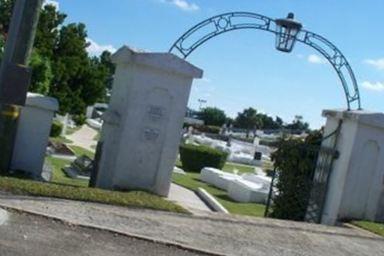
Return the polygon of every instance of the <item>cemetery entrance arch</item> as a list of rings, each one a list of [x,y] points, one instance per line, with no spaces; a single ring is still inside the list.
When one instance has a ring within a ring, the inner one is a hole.
[[[339,78],[344,92],[348,110],[355,109],[361,109],[361,103],[358,85],[352,69],[348,61],[339,49],[327,39],[320,35],[306,30],[301,29],[302,25],[298,22],[293,20],[293,14],[289,14],[287,19],[272,19],[263,15],[249,12],[230,12],[211,17],[201,22],[190,29],[181,36],[172,46],[169,51],[185,59],[199,47],[212,38],[231,31],[243,29],[254,29],[269,32],[276,36],[276,49],[285,52],[290,52],[297,41],[311,47],[320,53],[332,66]],[[324,204],[325,203],[328,183],[333,161],[339,155],[335,148],[341,124],[333,133],[323,136],[322,145],[317,148],[305,148],[304,151],[313,150],[317,155],[317,162],[313,171],[313,180],[308,184],[310,192],[307,197],[307,204],[299,207],[304,209],[305,217],[303,214],[300,218],[307,221],[320,223]],[[267,206],[266,215],[268,214],[269,206],[273,200],[272,196],[275,184],[273,180]],[[274,179],[276,174],[276,169],[274,173]]]
[[[277,39],[276,44],[276,48],[281,51],[290,52],[281,45],[286,44],[291,40],[292,46],[297,41],[305,44],[317,50],[321,55],[325,57],[335,70],[340,79],[347,103],[348,111],[352,108],[361,109],[360,93],[354,73],[348,61],[339,49],[327,39],[315,33],[306,30],[300,29],[297,34],[293,35],[283,29],[279,29],[278,19],[273,19],[259,14],[248,12],[232,12],[218,15],[207,19],[194,26],[182,35],[172,46],[169,51],[170,52],[180,56],[185,59],[200,46],[209,40],[224,33],[236,30],[245,29],[257,29],[275,34]]]

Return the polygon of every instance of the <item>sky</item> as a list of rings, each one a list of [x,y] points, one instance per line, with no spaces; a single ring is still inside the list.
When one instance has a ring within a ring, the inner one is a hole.
[[[294,12],[296,19],[303,23],[305,29],[312,31],[325,37],[338,47],[347,58],[353,69],[359,85],[363,110],[384,112],[384,33],[382,32],[384,0],[310,0],[127,0],[48,0],[69,16],[66,22],[83,22],[87,26],[90,54],[97,55],[104,50],[114,51],[124,45],[155,52],[166,52],[181,35],[194,25],[212,16],[227,12],[244,11],[258,13],[274,19],[285,17],[290,12]],[[273,34],[258,30],[238,30],[215,37],[197,49],[187,60],[204,71],[204,78],[194,81],[188,107],[199,109],[199,98],[208,101],[204,106],[217,107],[224,110],[229,116],[234,117],[245,108],[254,106],[258,111],[274,116],[278,115],[288,122],[293,120],[295,115],[302,115],[305,121],[309,122],[312,128],[323,126],[325,121],[321,115],[323,109],[346,108],[346,100],[337,74],[319,53],[306,45],[298,43],[290,54],[280,52],[275,49],[275,38]]]

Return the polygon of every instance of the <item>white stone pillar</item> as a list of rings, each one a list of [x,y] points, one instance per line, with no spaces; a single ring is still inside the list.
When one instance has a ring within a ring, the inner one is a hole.
[[[16,170],[21,170],[29,173],[40,179],[43,168],[48,141],[54,114],[58,109],[58,102],[55,98],[47,97],[38,94],[28,93],[25,106],[22,108],[18,124],[16,139],[11,165],[11,169]]]
[[[129,190],[134,189],[144,189],[166,197],[169,191],[172,172],[177,155],[183,123],[193,78],[202,78],[202,71],[177,56],[167,53],[152,53],[138,52],[127,47],[123,47],[113,55],[113,61],[117,64],[111,99],[108,109],[103,117],[104,122],[102,130],[98,155],[95,185],[100,188]]]
[[[337,149],[341,156],[334,162],[328,186],[328,191],[322,217],[322,224],[334,225],[338,220],[347,219],[363,219],[375,221],[384,220],[384,113],[374,113],[363,111],[351,111],[325,110],[322,115],[328,118],[325,129],[325,134],[328,134],[335,130],[340,120],[342,121],[341,129],[337,144]]]

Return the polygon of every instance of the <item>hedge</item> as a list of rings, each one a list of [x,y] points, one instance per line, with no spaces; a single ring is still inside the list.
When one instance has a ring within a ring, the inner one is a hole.
[[[199,146],[188,144],[182,144],[180,147],[180,159],[184,170],[190,172],[200,172],[202,168],[207,167],[211,167],[219,169],[222,169],[226,161],[228,154],[224,152],[205,146]]]
[[[50,137],[59,137],[61,134],[63,129],[63,125],[59,122],[57,121],[53,121],[51,128],[50,135]]]

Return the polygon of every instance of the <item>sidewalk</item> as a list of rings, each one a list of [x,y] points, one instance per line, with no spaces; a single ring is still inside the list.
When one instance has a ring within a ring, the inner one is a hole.
[[[145,238],[214,252],[226,255],[263,255],[267,256],[282,255],[288,256],[305,255],[333,256],[356,255],[361,256],[384,255],[384,239],[370,233],[354,229],[324,226],[298,222],[292,222],[269,219],[210,214],[205,216],[192,216],[140,209],[125,208],[91,203],[70,201],[66,200],[6,195],[0,195],[0,207],[6,207],[39,214],[60,219],[72,224],[99,228],[133,236]]]
[[[81,147],[91,151],[95,151],[96,150],[92,147],[95,147],[97,143],[94,139],[97,134],[97,131],[87,125],[83,125],[79,130],[70,135],[69,135],[65,137],[73,142],[71,145],[73,145]]]
[[[180,205],[188,210],[195,215],[204,215],[209,213],[213,211],[194,193],[194,192],[178,185],[173,183],[171,183],[170,194],[169,192],[168,200],[172,201]]]

